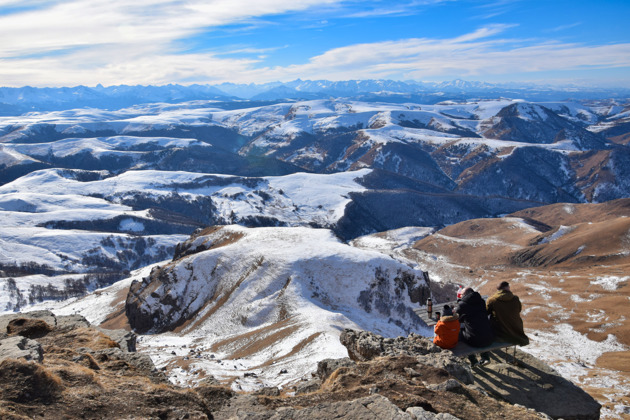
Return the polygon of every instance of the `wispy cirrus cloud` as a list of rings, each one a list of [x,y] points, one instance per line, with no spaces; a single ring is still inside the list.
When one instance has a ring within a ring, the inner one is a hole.
[[[481,10],[480,14],[474,17],[474,19],[491,19],[499,16],[508,14],[513,11],[515,6],[524,0],[492,0],[490,1],[482,2],[476,7]]]
[[[582,25],[582,22],[576,22],[574,23],[565,25],[561,25],[547,30],[547,32],[558,32],[563,31]]]
[[[434,6],[442,3],[458,1],[459,0],[411,0],[413,1],[395,2],[389,2],[385,4],[376,3],[374,7],[369,8],[366,10],[351,12],[347,13],[346,17],[359,18],[368,18],[390,16],[410,15],[415,13],[420,9],[430,6]]]
[[[148,54],[139,52],[135,46],[104,45],[98,49],[78,50],[62,58],[23,59],[18,67],[29,71],[27,77],[45,84],[54,84],[59,74],[79,84],[90,84],[97,80],[105,84],[162,84],[176,82],[184,83],[257,82],[302,78],[338,80],[376,78],[415,79],[420,80],[443,75],[457,74],[463,77],[473,77],[603,67],[630,67],[630,43],[595,46],[551,42],[523,47],[519,40],[488,38],[506,28],[494,25],[455,38],[447,39],[419,38],[350,45],[329,50],[301,64],[271,67],[262,66],[260,59],[231,59],[215,54],[171,54],[155,49]],[[0,75],[5,81],[26,76],[23,72],[4,71]],[[124,59],[103,61],[103,55],[108,57],[116,55]]]
[[[200,49],[191,48],[188,40],[219,27],[265,22],[267,17],[322,7],[322,0],[216,0],[212,2],[200,0],[137,0],[132,4],[126,0],[72,0],[68,1],[34,0],[19,3],[35,7],[27,10],[2,12],[2,7],[14,7],[18,1],[0,0],[0,83],[7,86],[51,86],[84,84],[89,85],[193,83],[260,82],[300,78],[341,80],[370,78],[425,79],[440,77],[485,78],[502,75],[600,68],[630,68],[630,43],[598,45],[525,40],[506,36],[515,25],[495,23],[447,37],[416,37],[367,43],[345,43],[341,38],[325,51],[285,65],[270,66],[266,57],[287,49],[292,40],[281,38],[277,45],[240,43],[217,44]],[[347,6],[342,0],[323,0],[327,10]],[[443,0],[428,0],[424,2],[405,2],[406,7],[436,4]],[[373,10],[382,3],[376,1],[366,10]],[[509,0],[494,6],[510,5]],[[271,22],[268,27],[279,26],[278,22]]]
[[[259,17],[303,10],[324,4],[333,4],[342,0],[217,0],[210,2],[202,0],[138,0],[131,2],[124,0],[73,0],[67,1],[45,0],[0,0],[0,79],[4,85],[20,86],[27,83],[37,85],[120,83],[168,83],[168,79],[174,82],[190,77],[196,72],[206,80],[226,77],[236,71],[249,68],[257,62],[249,59],[223,59],[214,54],[185,54],[186,48],[180,41],[217,27],[250,21]],[[205,68],[212,68],[211,77]]]
[[[440,40],[430,39],[414,39],[355,45],[334,49],[311,59],[308,63],[281,68],[267,69],[271,77],[283,75],[287,77],[320,77],[333,79],[390,77],[404,79],[422,79],[436,76],[458,74],[464,77],[473,77],[562,70],[574,70],[599,67],[630,67],[630,43],[613,45],[587,46],[577,44],[547,43],[525,47],[505,48],[507,40],[494,41],[481,39],[473,33],[453,39]]]

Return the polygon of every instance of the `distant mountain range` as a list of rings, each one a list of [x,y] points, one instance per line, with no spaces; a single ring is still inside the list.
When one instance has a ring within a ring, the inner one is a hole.
[[[0,87],[0,115],[14,115],[27,112],[60,110],[72,108],[92,107],[113,110],[140,104],[159,102],[174,103],[197,100],[238,101],[245,99],[253,101],[265,101],[322,99],[341,97],[367,101],[376,100],[395,103],[410,102],[432,104],[446,100],[490,99],[499,97],[518,98],[535,101],[618,98],[630,98],[630,89],[596,88],[572,86],[552,86],[513,84],[492,84],[480,82],[457,80],[446,82],[428,82],[381,80],[361,80],[339,81],[318,80],[314,81],[298,79],[287,83],[277,82],[258,84],[242,84],[224,83],[217,85],[195,85],[131,86],[124,85],[104,87],[100,85],[93,87],[82,86],[57,88],[36,88],[27,86],[18,88]]]

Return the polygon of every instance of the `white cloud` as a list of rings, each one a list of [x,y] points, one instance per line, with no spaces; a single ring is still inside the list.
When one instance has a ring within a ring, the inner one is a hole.
[[[575,22],[575,23],[564,25],[558,26],[554,28],[547,30],[547,32],[558,32],[563,31],[582,25],[582,22]]]
[[[630,67],[630,44],[587,46],[574,44],[548,43],[524,47],[516,40],[480,40],[485,36],[497,33],[498,27],[494,26],[452,39],[439,40],[431,39],[413,39],[354,45],[333,49],[312,59],[305,64],[265,70],[268,74],[269,79],[280,78],[290,79],[295,77],[312,78],[349,79],[383,77],[419,80],[425,78],[447,74],[457,74],[463,77],[473,77],[547,71],[560,71],[590,68]]]
[[[200,32],[208,28],[242,21],[254,17],[300,10],[316,5],[337,2],[341,0],[216,0],[211,2],[199,0],[138,0],[131,2],[124,0],[75,0],[62,2],[38,2],[41,8],[0,16],[0,58],[16,58],[53,51],[61,51],[84,46],[95,48],[101,45],[151,45],[160,44],[160,49],[168,47],[171,42]]]
[[[28,84],[35,86],[141,84],[245,82],[261,82],[301,78],[338,80],[372,78],[414,79],[421,80],[440,76],[475,77],[595,68],[611,68],[630,67],[630,43],[594,46],[553,42],[534,44],[516,39],[499,39],[495,37],[514,25],[492,24],[450,39],[417,38],[349,45],[331,49],[302,63],[274,67],[264,66],[265,52],[272,52],[274,48],[253,49],[246,45],[239,48],[243,53],[256,54],[250,58],[232,58],[224,52],[204,53],[183,53],[182,40],[211,28],[228,24],[249,22],[265,16],[306,9],[324,4],[335,5],[343,0],[137,0],[132,3],[125,0],[22,1],[0,0],[0,6],[27,5],[40,8],[0,16],[0,82],[6,86],[21,86]]]
[[[384,6],[357,12],[348,13],[347,17],[362,18],[370,18],[384,16],[396,16],[413,14],[419,8],[423,6],[429,6],[458,0],[413,0],[408,2],[396,2],[398,3],[389,2]]]

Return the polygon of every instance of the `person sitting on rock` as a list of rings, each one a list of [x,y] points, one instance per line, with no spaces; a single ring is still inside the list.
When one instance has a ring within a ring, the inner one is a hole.
[[[460,327],[459,316],[453,313],[452,308],[448,305],[444,305],[442,315],[434,327],[435,336],[433,340],[433,343],[442,348],[447,349],[451,349],[455,347],[458,342]]]
[[[487,313],[488,313],[496,336],[508,342],[522,346],[529,345],[529,340],[524,331],[523,322],[520,316],[522,305],[518,297],[511,292],[509,283],[503,280],[497,288],[497,292],[489,298],[486,304]]]
[[[459,315],[459,320],[461,327],[459,338],[462,341],[473,347],[485,347],[491,345],[494,340],[494,333],[486,309],[486,303],[479,293],[469,287],[465,287],[462,291],[461,299],[454,311]],[[481,355],[481,365],[485,364],[489,362],[489,353],[484,351]],[[478,362],[476,356],[473,354],[467,357],[474,367]]]

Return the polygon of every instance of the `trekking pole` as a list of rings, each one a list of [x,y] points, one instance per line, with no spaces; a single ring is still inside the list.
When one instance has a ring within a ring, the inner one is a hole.
[[[513,346],[513,351],[512,364],[516,364],[516,359],[515,355],[516,351],[516,345]]]

